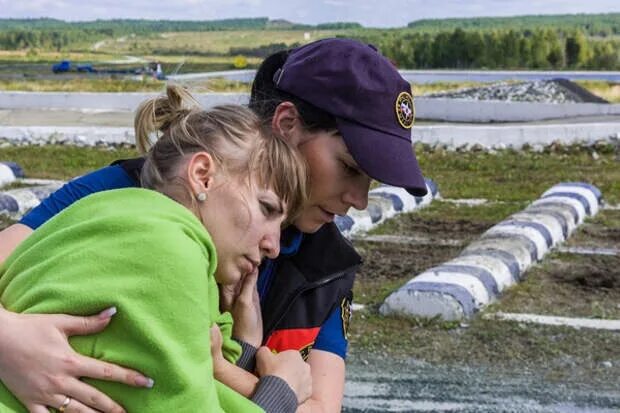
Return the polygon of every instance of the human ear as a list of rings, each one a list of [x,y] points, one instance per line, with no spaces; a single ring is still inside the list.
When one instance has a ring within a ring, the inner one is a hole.
[[[284,101],[277,106],[271,121],[272,131],[292,145],[297,146],[300,144],[300,140],[301,134],[299,133],[302,127],[300,115],[294,103],[288,101]]]
[[[192,155],[187,165],[187,179],[193,195],[196,196],[201,193],[207,193],[212,187],[214,177],[217,171],[217,166],[209,153],[203,151]]]

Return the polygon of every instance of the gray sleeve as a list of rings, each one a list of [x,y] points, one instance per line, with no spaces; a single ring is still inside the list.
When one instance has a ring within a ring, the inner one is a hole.
[[[264,376],[259,379],[257,389],[251,399],[256,404],[262,408],[267,413],[294,413],[297,409],[298,405],[296,395],[287,383],[282,379],[276,376]]]
[[[255,368],[255,358],[257,350],[258,349],[242,340],[234,339],[241,345],[242,353],[236,364],[237,366],[242,368],[247,371],[253,373]]]

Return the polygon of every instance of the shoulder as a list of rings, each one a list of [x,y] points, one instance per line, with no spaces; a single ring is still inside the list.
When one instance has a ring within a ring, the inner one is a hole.
[[[214,259],[214,247],[210,236],[197,218],[186,207],[155,191],[138,188],[126,188],[99,192],[86,197],[78,201],[53,218],[41,228],[48,234],[58,231],[73,231],[76,237],[96,237],[99,241],[132,248],[147,250],[153,255],[158,252],[165,256],[174,253],[175,257],[189,259],[199,252],[210,260]]]

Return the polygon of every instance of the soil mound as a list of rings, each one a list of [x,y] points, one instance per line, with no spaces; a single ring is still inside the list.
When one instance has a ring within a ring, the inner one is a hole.
[[[567,79],[557,78],[559,79],[511,83],[502,82],[482,87],[470,88],[449,92],[443,92],[426,95],[426,97],[437,98],[452,98],[457,99],[480,100],[510,101],[519,102],[562,103],[610,103],[607,101],[597,96],[575,83]]]

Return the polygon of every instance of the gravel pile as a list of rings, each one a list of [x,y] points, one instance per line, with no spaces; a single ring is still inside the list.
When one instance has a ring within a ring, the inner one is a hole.
[[[486,100],[524,102],[555,103],[609,103],[578,85],[565,79],[555,79],[553,80],[546,80],[512,83],[502,82],[483,87],[470,88],[449,92],[444,92],[425,95],[425,97],[438,98],[446,98],[476,100]]]

